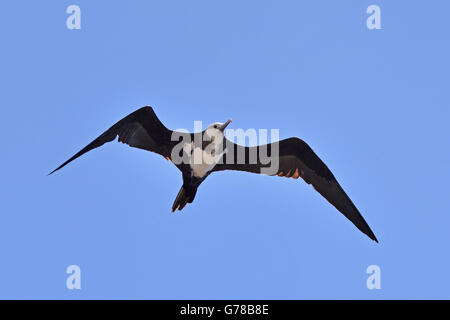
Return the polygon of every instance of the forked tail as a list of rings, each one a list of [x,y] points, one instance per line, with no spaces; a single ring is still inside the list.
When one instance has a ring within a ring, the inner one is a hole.
[[[173,212],[177,209],[181,211],[186,205],[188,203],[192,203],[192,200],[193,202],[195,196],[196,190],[192,193],[191,191],[189,195],[184,186],[182,186],[173,204],[172,208],[172,212]]]

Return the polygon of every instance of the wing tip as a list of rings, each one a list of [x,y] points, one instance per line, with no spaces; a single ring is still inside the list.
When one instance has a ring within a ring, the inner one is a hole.
[[[377,243],[379,243],[378,239],[377,238],[370,228],[369,226],[369,229],[367,231],[363,231],[369,238]]]
[[[74,159],[70,159],[49,173],[46,175],[49,176],[51,175],[62,168],[67,164],[73,160]]]
[[[55,169],[46,175],[48,176],[52,175],[54,173],[60,169],[61,168],[57,168]]]

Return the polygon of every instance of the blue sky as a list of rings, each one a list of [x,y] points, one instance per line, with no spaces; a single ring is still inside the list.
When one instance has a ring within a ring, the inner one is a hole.
[[[1,4],[0,99],[2,127],[0,226],[0,298],[112,299],[339,299],[450,298],[450,259],[448,254],[450,214],[448,183],[450,176],[448,76],[449,72],[448,1],[346,1],[45,1],[9,1]],[[175,215],[169,211],[182,182],[180,172],[161,157],[114,142],[89,153],[51,177],[45,175],[126,114],[144,105],[152,105],[160,119],[170,128],[192,128],[194,119],[207,124],[233,118],[232,128],[280,128],[280,138],[297,136],[307,141],[330,168],[365,217],[381,243],[373,243],[303,181],[232,172],[213,174],[201,185],[194,203]],[[73,264],[81,267],[82,290],[66,289],[66,267]],[[66,29],[66,7],[79,4],[82,13],[81,30]],[[374,264],[381,267],[381,290],[366,289],[366,268]],[[366,8],[372,4],[380,5],[382,30],[368,30]]]

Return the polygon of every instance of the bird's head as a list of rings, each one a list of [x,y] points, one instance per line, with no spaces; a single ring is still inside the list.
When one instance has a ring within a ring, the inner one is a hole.
[[[228,125],[232,122],[232,119],[228,119],[225,123],[216,122],[207,127],[207,129],[205,130],[212,129],[219,130],[223,132]]]
[[[224,136],[224,132],[225,128],[232,122],[231,118],[224,123],[217,122],[212,124],[206,128],[205,133],[208,139],[209,140],[213,141],[214,144],[217,144],[221,142]]]
[[[232,122],[231,118],[224,123],[217,122],[210,125],[205,129],[205,133],[210,137],[212,137],[223,136],[225,128]]]

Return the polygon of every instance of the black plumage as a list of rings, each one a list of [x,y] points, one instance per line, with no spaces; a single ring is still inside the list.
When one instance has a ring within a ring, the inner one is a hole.
[[[179,163],[172,161],[182,173],[183,184],[172,206],[172,211],[181,210],[194,200],[198,187],[213,171],[234,170],[256,173],[260,173],[269,166],[260,156],[262,149],[269,155],[277,148],[279,166],[274,175],[296,179],[301,178],[318,192],[346,217],[361,231],[373,240],[378,242],[374,234],[354,204],[341,187],[332,173],[324,163],[304,141],[298,138],[291,138],[265,145],[250,147],[238,145],[227,139],[222,134],[223,146],[228,150],[213,167],[201,175],[197,176],[192,166],[185,162]],[[194,141],[194,135],[199,134],[203,136],[206,132],[193,133],[174,132],[163,125],[151,107],[146,106],[130,114],[115,124],[80,151],[49,174],[51,174],[60,169],[83,154],[108,142],[114,141],[117,136],[119,141],[128,145],[160,154],[166,159],[171,160],[173,148],[184,139]],[[243,156],[237,161],[226,161],[229,153]],[[231,119],[225,125],[213,127],[223,131]],[[203,142],[201,147],[203,151],[210,142]],[[175,133],[178,139],[173,139]],[[181,153],[186,152],[181,149]]]

